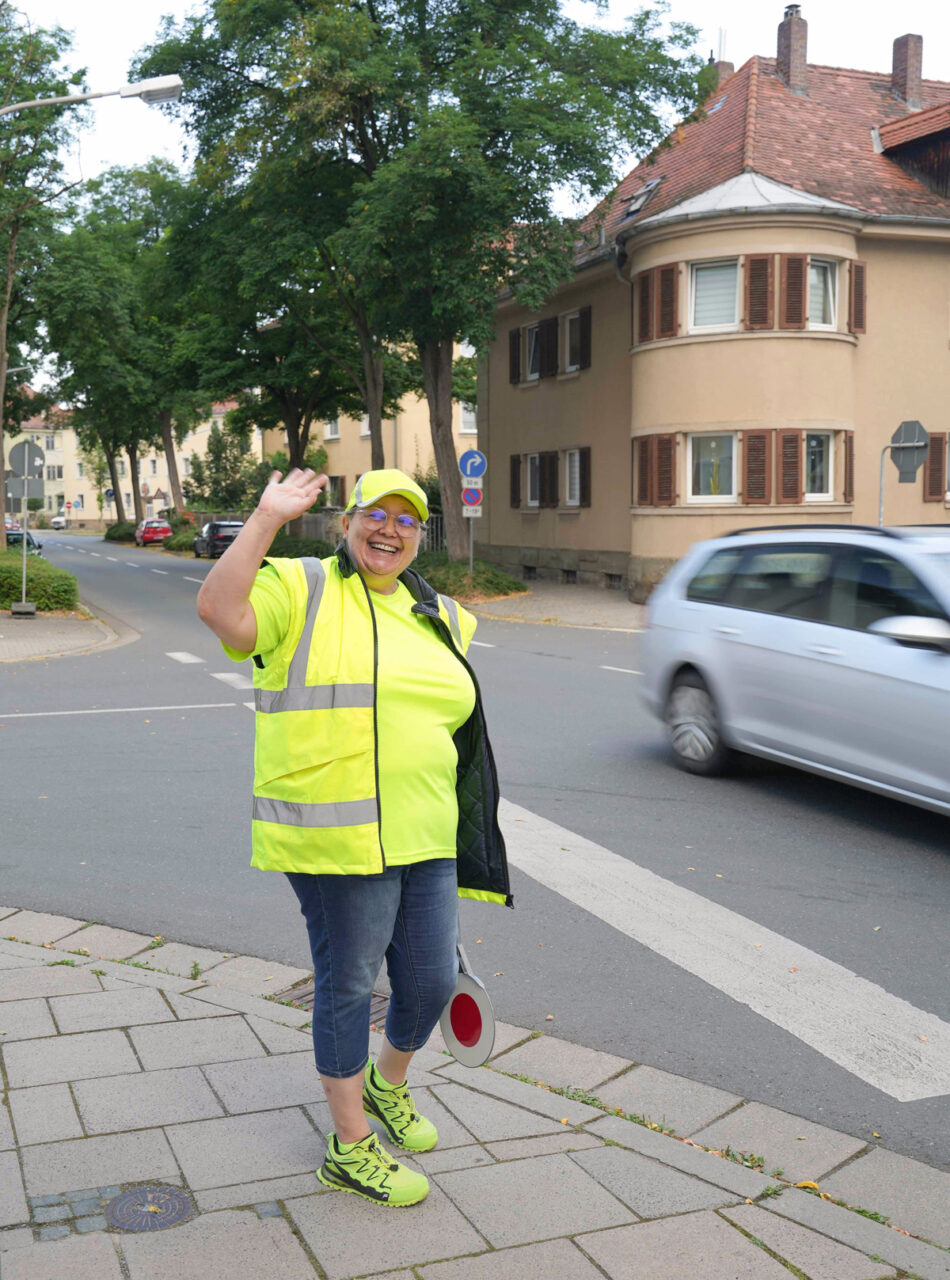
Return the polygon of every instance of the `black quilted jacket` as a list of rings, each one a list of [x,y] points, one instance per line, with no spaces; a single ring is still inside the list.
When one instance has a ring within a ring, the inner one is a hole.
[[[512,905],[505,844],[497,819],[499,797],[497,773],[487,732],[479,685],[473,669],[453,642],[450,632],[439,614],[437,593],[418,572],[410,568],[399,576],[415,600],[412,611],[429,618],[436,632],[470,674],[475,692],[475,706],[471,716],[455,733],[454,740],[458,754],[456,787],[459,812],[457,839],[457,874],[459,889],[502,896],[507,906]],[[346,577],[356,571],[345,542],[335,551],[342,572]]]

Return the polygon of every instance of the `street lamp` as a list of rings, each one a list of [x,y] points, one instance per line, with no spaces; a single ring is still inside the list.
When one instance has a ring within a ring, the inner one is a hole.
[[[137,97],[147,104],[158,104],[179,100],[183,86],[181,78],[177,75],[155,77],[107,91],[99,91],[56,97],[41,98],[12,104],[0,108],[0,116],[35,107],[69,105],[109,96],[119,96],[123,98]]]

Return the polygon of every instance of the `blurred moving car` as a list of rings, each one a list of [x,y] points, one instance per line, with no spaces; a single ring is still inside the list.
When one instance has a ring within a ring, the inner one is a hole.
[[[135,531],[135,541],[137,545],[143,546],[155,543],[162,543],[166,539],[172,536],[172,528],[165,519],[147,519],[140,522]]]
[[[5,516],[4,520],[5,526],[5,530],[10,531],[15,531],[20,529],[19,523],[11,517]]]
[[[6,534],[7,550],[13,550],[22,551],[24,534],[22,530],[11,530],[7,529]],[[42,544],[36,540],[31,532],[27,530],[26,535],[27,542],[26,546],[28,554],[40,556],[42,552]]]
[[[193,541],[194,558],[199,558],[203,555],[207,555],[211,558],[217,558],[224,552],[237,535],[243,526],[243,521],[213,521],[205,524],[196,535]]]
[[[60,530],[66,528],[67,522],[65,515],[58,514],[50,518],[50,528]]]
[[[950,815],[950,752],[946,747],[950,714],[950,526],[886,528],[804,525],[748,529],[695,545],[651,594],[642,655],[642,695],[648,707],[665,721],[675,760],[685,770],[706,775],[723,772],[733,751],[759,755]]]

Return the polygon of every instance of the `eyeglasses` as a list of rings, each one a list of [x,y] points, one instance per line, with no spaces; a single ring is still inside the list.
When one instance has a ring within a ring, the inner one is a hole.
[[[420,531],[422,525],[419,519],[414,516],[403,513],[392,517],[397,534],[404,539],[408,539]],[[384,529],[391,515],[383,509],[365,509],[359,508],[359,513],[367,522],[371,529],[378,531]]]

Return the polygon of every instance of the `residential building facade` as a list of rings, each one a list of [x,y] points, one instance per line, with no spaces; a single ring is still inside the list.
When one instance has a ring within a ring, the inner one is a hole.
[[[479,424],[490,465],[480,553],[511,568],[622,585],[639,600],[693,541],[733,529],[773,523],[877,523],[882,453],[901,422],[918,420],[930,434],[930,454],[913,484],[901,484],[889,460],[884,469],[886,523],[927,523],[948,520],[947,442],[950,429],[950,83],[923,80],[921,36],[900,36],[889,75],[808,65],[806,24],[797,5],[788,5],[780,26],[776,58],[754,57],[737,71],[718,63],[720,82],[700,112],[622,182],[610,203],[588,219],[573,278],[540,314],[527,314],[507,298],[498,305],[498,337],[480,371]]]

